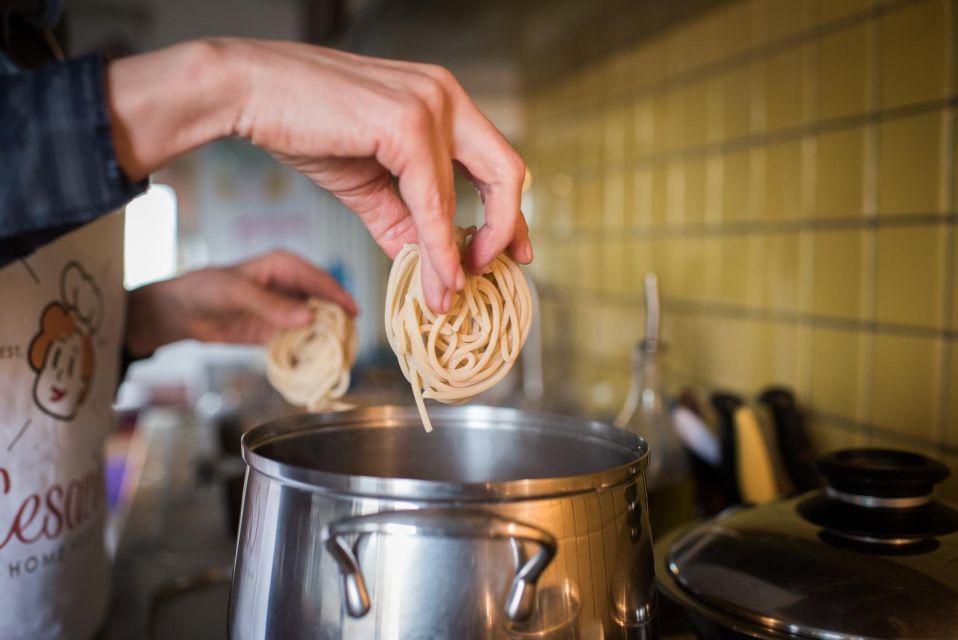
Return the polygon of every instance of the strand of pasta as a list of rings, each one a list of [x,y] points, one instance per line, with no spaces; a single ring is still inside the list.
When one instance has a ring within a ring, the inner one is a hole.
[[[356,353],[356,333],[354,321],[337,305],[324,300],[312,299],[308,302],[314,314],[313,322],[304,328],[280,331],[268,344],[266,375],[273,387],[291,404],[305,407],[310,411],[334,411],[350,408],[349,404],[339,401],[349,386],[350,372]]]
[[[460,404],[489,389],[507,375],[518,357],[529,331],[532,308],[531,294],[523,272],[511,258],[503,254],[495,259],[484,274],[468,276],[464,289],[456,295],[450,311],[445,314],[434,314],[424,302],[420,276],[420,253],[417,245],[406,245],[396,257],[389,275],[385,305],[385,328],[388,341],[412,390],[426,431],[433,430],[423,400],[429,398],[448,404]]]

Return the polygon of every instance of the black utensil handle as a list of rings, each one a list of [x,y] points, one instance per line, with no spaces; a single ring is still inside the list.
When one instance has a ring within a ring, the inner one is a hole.
[[[760,394],[759,400],[768,406],[773,416],[780,455],[789,478],[799,494],[821,487],[821,478],[815,466],[815,453],[804,424],[804,420],[791,391],[783,387],[770,387]]]
[[[711,403],[717,415],[720,429],[721,462],[719,472],[719,482],[724,499],[729,506],[741,503],[741,496],[736,473],[737,456],[734,417],[735,411],[744,404],[742,398],[734,394],[720,392],[712,395]]]

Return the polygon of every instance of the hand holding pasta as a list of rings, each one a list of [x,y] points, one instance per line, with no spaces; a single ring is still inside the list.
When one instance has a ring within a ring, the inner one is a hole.
[[[312,324],[302,328],[281,331],[269,342],[267,353],[267,377],[275,389],[291,404],[305,407],[310,411],[333,411],[351,408],[349,404],[339,401],[349,386],[351,368],[354,362],[356,353],[356,334],[354,321],[338,305],[324,300],[312,299],[309,304],[314,313]]]
[[[528,334],[532,311],[531,294],[525,277],[516,262],[504,254],[497,256],[483,274],[467,276],[465,286],[456,296],[448,314],[435,314],[424,302],[420,276],[421,263],[418,245],[410,244],[405,246],[396,257],[389,276],[385,306],[385,327],[387,338],[413,391],[426,431],[432,431],[432,426],[425,409],[424,398],[430,398],[448,404],[460,404],[489,389],[506,376],[517,359]],[[460,250],[464,249],[473,230],[460,232]]]

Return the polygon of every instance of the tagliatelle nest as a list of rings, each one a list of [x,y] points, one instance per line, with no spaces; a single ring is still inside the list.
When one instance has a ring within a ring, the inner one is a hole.
[[[311,411],[333,411],[351,408],[349,404],[338,401],[348,388],[350,380],[350,370],[355,360],[357,339],[354,321],[336,304],[324,300],[312,299],[308,302],[314,314],[313,322],[304,328],[280,331],[268,344],[266,375],[273,387],[291,404],[305,407]]]
[[[522,270],[511,258],[503,254],[497,257],[482,275],[467,275],[465,288],[456,295],[449,313],[439,315],[431,311],[425,302],[421,285],[421,265],[418,245],[406,245],[396,257],[389,276],[385,305],[385,327],[387,338],[413,391],[426,431],[432,431],[432,426],[425,408],[424,399],[433,399],[446,404],[461,404],[492,387],[508,374],[518,357],[527,337],[531,321],[532,303],[529,287]],[[460,232],[460,249],[464,250],[474,229]]]

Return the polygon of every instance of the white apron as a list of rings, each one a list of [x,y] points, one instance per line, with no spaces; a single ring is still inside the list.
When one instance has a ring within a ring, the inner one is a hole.
[[[109,564],[104,547],[105,500],[103,458],[104,439],[113,426],[111,405],[116,389],[125,307],[122,252],[123,218],[113,213],[56,240],[23,260],[0,268],[0,640],[90,639],[105,619],[109,598]]]

